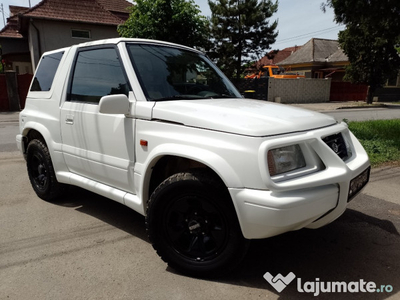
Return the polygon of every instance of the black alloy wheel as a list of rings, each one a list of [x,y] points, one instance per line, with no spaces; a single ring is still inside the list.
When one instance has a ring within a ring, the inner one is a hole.
[[[188,172],[175,174],[166,179],[156,188],[151,197],[147,207],[146,224],[148,234],[154,248],[163,260],[170,266],[178,271],[191,276],[200,277],[215,277],[230,271],[241,262],[248,248],[248,241],[243,237],[232,201],[226,188],[218,177],[209,171],[203,170],[196,170]]]
[[[175,251],[188,260],[199,261],[210,261],[223,252],[227,244],[229,236],[229,230],[228,223],[223,213],[220,212],[217,206],[204,197],[189,193],[173,200],[166,208],[166,215],[163,219],[164,223],[165,234]]]
[[[35,186],[35,190],[44,191],[48,188],[49,182],[48,175],[48,171],[46,168],[45,158],[43,157],[42,153],[38,152],[35,152],[32,156],[31,162],[31,166],[33,183]]]
[[[52,201],[59,197],[66,189],[68,185],[61,184],[57,181],[55,173],[48,148],[43,141],[37,139],[33,139],[28,145],[26,158],[27,162],[27,166],[28,174],[31,184],[38,197],[44,200],[48,201]]]

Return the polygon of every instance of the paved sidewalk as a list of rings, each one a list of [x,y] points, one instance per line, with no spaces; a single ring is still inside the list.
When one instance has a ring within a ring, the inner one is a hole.
[[[0,123],[5,122],[19,122],[19,112],[0,112]]]
[[[385,103],[381,102],[377,103],[374,103],[371,105],[366,104],[366,102],[360,101],[347,101],[345,102],[335,102],[317,103],[295,104],[290,104],[290,105],[303,108],[321,112],[328,111],[332,111],[340,109],[354,109],[361,108],[359,109],[374,108],[383,108],[393,106],[400,106],[399,104]]]

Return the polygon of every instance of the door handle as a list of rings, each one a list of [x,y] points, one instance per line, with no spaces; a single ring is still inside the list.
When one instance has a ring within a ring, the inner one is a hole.
[[[74,123],[74,116],[72,115],[66,115],[66,119],[65,120],[66,124],[71,125],[75,124]]]

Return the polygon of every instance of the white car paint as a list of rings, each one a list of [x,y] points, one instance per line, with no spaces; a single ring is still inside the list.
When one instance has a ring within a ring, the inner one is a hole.
[[[226,185],[232,199],[244,237],[251,239],[264,238],[305,227],[316,228],[326,225],[341,215],[346,208],[350,181],[369,167],[367,154],[345,124],[337,124],[333,118],[317,113],[283,105],[248,99],[224,99],[180,100],[157,102],[147,100],[127,54],[125,42],[164,45],[192,50],[188,48],[163,42],[131,39],[112,39],[78,45],[63,49],[64,53],[50,92],[29,92],[25,108],[20,115],[20,133],[17,137],[18,148],[25,152],[24,140],[30,130],[36,130],[43,136],[49,149],[58,181],[79,186],[124,204],[144,215],[149,197],[149,181],[152,175],[152,169],[160,159],[166,155],[187,158],[200,163],[214,171]],[[127,99],[129,106],[118,105],[127,108],[126,114],[116,114],[118,107],[113,110],[108,106],[109,113],[100,113],[97,105],[66,101],[67,88],[73,60],[78,49],[99,46],[117,46],[132,89]],[[268,150],[299,143],[306,161],[306,167],[278,176],[270,176],[268,169]],[[342,134],[353,155],[343,162],[321,139],[337,132]],[[146,146],[139,145],[141,140],[146,141]]]
[[[188,126],[251,136],[269,136],[302,131],[329,126],[336,123],[334,118],[315,112],[285,105],[258,100],[238,99],[211,99],[209,100],[185,100],[169,102],[157,102],[153,110],[153,118],[163,120],[181,123]]]

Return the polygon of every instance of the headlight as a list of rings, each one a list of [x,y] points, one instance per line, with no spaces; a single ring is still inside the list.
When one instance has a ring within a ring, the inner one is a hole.
[[[302,168],[306,166],[305,160],[303,154],[299,145],[294,145],[290,146],[282,147],[274,149],[268,151],[268,167],[270,175],[273,176],[291,171],[297,169]]]

